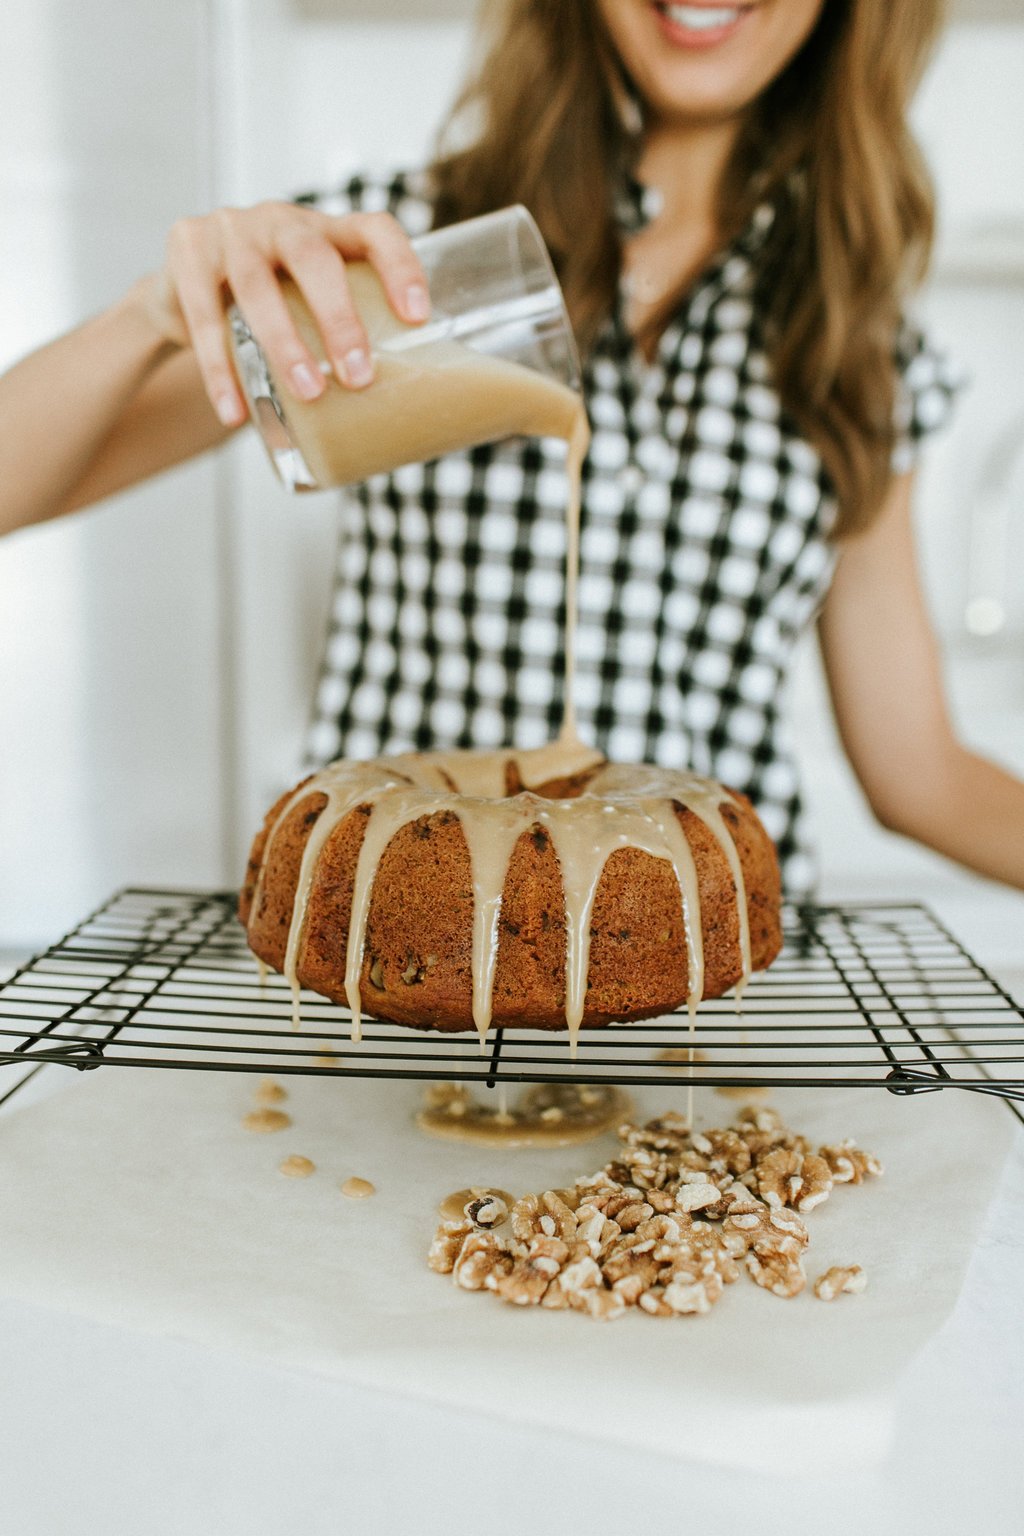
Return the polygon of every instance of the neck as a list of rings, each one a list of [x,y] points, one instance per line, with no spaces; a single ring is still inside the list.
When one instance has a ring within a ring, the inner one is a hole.
[[[662,120],[653,122],[648,128],[637,168],[641,181],[657,188],[663,194],[665,222],[703,228],[717,227],[719,193],[727,165],[740,133],[741,121],[736,118],[710,124]]]

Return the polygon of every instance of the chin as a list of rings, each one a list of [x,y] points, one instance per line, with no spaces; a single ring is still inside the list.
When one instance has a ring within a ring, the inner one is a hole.
[[[681,6],[658,0],[597,0],[612,43],[652,113],[663,119],[720,121],[744,112],[783,70],[812,32],[826,0],[740,0],[732,6],[713,0],[693,0]]]
[[[729,71],[704,68],[693,72],[693,78],[680,78],[682,71],[674,71],[666,78],[654,78],[645,82],[641,90],[648,109],[655,118],[668,122],[716,123],[742,116],[759,94],[761,87],[752,87]]]

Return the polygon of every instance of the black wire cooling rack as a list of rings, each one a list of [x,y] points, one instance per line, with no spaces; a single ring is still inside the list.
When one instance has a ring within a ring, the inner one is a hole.
[[[925,906],[906,903],[802,907],[785,913],[786,947],[769,971],[752,978],[739,1015],[732,997],[702,1003],[693,1035],[684,1014],[581,1033],[577,1058],[570,1061],[565,1035],[533,1031],[493,1031],[482,1054],[476,1035],[423,1032],[367,1019],[360,1042],[351,1041],[348,1010],[303,992],[301,1032],[291,1029],[291,994],[282,977],[272,973],[262,982],[234,913],[235,893],[127,888],[44,953],[20,968],[0,989],[0,1063],[27,1068],[15,1087],[47,1063],[86,1069],[115,1066],[478,1081],[487,1084],[571,1080],[632,1085],[680,1083],[719,1087],[880,1086],[904,1096],[953,1086],[1024,1102],[1024,1011]],[[658,1060],[666,1048],[694,1048],[693,1066]]]

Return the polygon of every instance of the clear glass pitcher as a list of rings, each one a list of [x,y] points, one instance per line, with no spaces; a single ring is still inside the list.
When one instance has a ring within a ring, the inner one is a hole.
[[[294,491],[346,485],[399,466],[514,435],[549,435],[568,438],[580,413],[580,363],[564,300],[541,234],[525,207],[516,206],[425,234],[412,242],[426,273],[431,297],[431,317],[422,325],[408,325],[393,313],[374,269],[362,261],[345,264],[352,297],[370,339],[375,380],[363,390],[351,390],[338,383],[326,359],[317,327],[296,285],[286,278],[282,290],[298,329],[320,364],[327,385],[314,402],[300,401],[278,382],[264,353],[237,306],[230,308],[228,320],[235,365],[255,423],[282,483]]]

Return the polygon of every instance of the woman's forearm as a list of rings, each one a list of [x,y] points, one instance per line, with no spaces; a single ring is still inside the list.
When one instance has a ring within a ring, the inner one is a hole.
[[[908,835],[938,852],[987,877],[1024,889],[1024,782],[991,761],[969,751],[953,740],[918,794],[909,785],[899,813],[883,818],[889,829]]]
[[[59,514],[72,504],[73,495],[144,382],[179,349],[160,329],[145,304],[143,284],[138,284],[116,304],[15,364],[0,380],[0,534]]]

